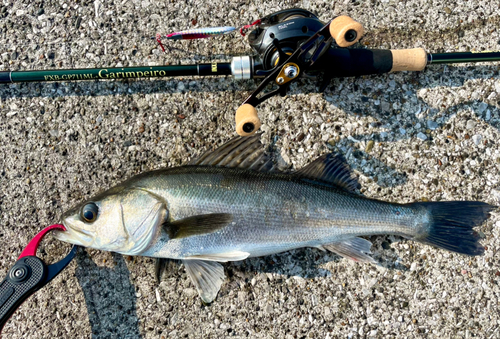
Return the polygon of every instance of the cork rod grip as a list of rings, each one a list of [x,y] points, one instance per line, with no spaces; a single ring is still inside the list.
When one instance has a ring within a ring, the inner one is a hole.
[[[424,69],[427,63],[427,54],[424,49],[420,48],[414,48],[416,49],[395,50],[391,50],[393,61],[391,72],[402,71],[420,71]]]

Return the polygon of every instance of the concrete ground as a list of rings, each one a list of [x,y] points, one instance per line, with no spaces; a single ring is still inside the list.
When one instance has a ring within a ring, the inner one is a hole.
[[[24,303],[3,329],[4,338],[221,338],[225,337],[276,338],[422,338],[500,338],[500,257],[500,220],[497,213],[478,229],[487,249],[482,257],[466,257],[391,236],[372,237],[374,257],[382,263],[380,267],[352,263],[333,254],[308,248],[224,265],[228,277],[213,305],[203,306],[182,265],[171,263],[162,283],[156,285],[152,258],[128,257],[95,250],[80,250],[76,259],[59,277]],[[28,241],[42,228],[58,221],[62,213],[78,202],[139,172],[181,164],[234,136],[234,110],[256,86],[256,81],[238,81],[229,77],[211,78],[186,77],[173,79],[16,84],[0,85],[0,277],[5,276]],[[314,81],[304,80],[285,98],[275,97],[260,106],[265,143],[278,134],[283,157],[298,169],[329,150],[343,153],[360,178],[362,192],[369,197],[402,203],[423,200],[477,200],[499,204],[500,63],[478,65],[429,66],[426,71],[334,80],[325,94],[317,93]],[[500,50],[500,10],[497,1],[477,0],[426,1],[420,0],[323,1],[319,0],[287,1],[172,1],[128,0],[106,1],[4,0],[0,8],[0,70],[23,70],[172,64],[229,60],[232,55],[245,55],[251,52],[243,37],[236,34],[211,39],[165,43],[169,51],[163,54],[150,37],[192,27],[243,25],[278,10],[296,6],[316,12],[324,22],[338,14],[347,14],[364,24],[367,32],[362,44],[371,48],[403,48],[422,47],[431,52]],[[47,262],[55,262],[69,251],[70,246],[48,236],[38,254]]]

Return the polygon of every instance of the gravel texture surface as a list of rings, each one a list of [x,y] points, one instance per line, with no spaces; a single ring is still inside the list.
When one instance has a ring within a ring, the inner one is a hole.
[[[308,248],[224,265],[228,276],[214,304],[204,307],[182,266],[173,261],[159,286],[154,279],[154,260],[142,257],[130,257],[94,250],[80,250],[77,257],[59,277],[24,303],[3,329],[4,338],[216,338],[231,337],[272,338],[399,337],[416,338],[500,338],[500,233],[500,219],[496,213],[479,230],[487,249],[483,257],[466,257],[391,236],[372,237],[374,256],[382,266],[356,264],[330,253]],[[227,141],[234,133],[234,111],[256,85],[256,81],[237,81],[229,77],[211,78],[186,77],[173,79],[16,84],[0,85],[0,277],[5,276],[28,241],[42,228],[59,221],[60,214],[71,206],[135,174],[152,169],[183,164],[208,149]],[[283,158],[298,169],[327,151],[341,151],[359,176],[365,196],[397,202],[475,199],[498,205],[500,197],[500,79],[498,63],[473,65],[429,66],[426,71],[334,80],[325,94],[318,93],[314,81],[302,80],[286,98],[274,97],[259,108],[266,143],[278,134]],[[367,33],[361,44],[376,48],[403,48],[422,47],[429,51],[500,50],[500,11],[497,0],[453,0],[444,2],[421,0],[322,1],[318,0],[288,1],[181,1],[119,0],[104,1],[4,0],[0,8],[0,69],[12,70],[172,64],[229,60],[230,56],[251,53],[244,39],[237,34],[206,40],[167,42],[168,52],[163,54],[151,38],[155,34],[197,27],[247,24],[274,11],[296,6],[317,12],[323,21],[344,13],[364,24]],[[38,255],[48,262],[55,262],[69,251],[70,246],[49,237],[43,243]]]

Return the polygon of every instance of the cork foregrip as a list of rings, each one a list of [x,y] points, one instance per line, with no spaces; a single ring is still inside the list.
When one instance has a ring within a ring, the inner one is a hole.
[[[343,47],[347,47],[352,45],[356,43],[362,37],[364,33],[364,29],[362,25],[351,18],[347,16],[338,16],[330,23],[329,30],[331,35],[335,40],[338,46]],[[348,42],[345,38],[345,34],[350,30],[356,31],[357,35],[356,39],[352,42]]]
[[[237,109],[235,116],[236,128],[236,132],[241,136],[248,136],[253,134],[260,128],[261,124],[260,120],[258,117],[256,108],[249,104],[244,104]],[[252,132],[248,133],[243,130],[243,126],[247,123],[252,123],[255,127]]]
[[[391,72],[402,71],[420,71],[424,69],[427,63],[427,54],[424,49],[420,48],[414,48],[416,49],[395,50],[391,50],[392,55],[393,59],[393,64]]]

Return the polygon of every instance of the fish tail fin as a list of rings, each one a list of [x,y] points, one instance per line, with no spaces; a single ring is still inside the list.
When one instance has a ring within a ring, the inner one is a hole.
[[[415,207],[423,207],[428,211],[429,221],[422,226],[420,232],[412,238],[417,241],[435,246],[451,251],[472,256],[476,255],[480,255],[484,253],[484,248],[478,241],[480,237],[472,228],[480,225],[489,217],[490,213],[496,206],[481,202],[471,201],[451,201],[449,202],[420,202],[411,204]]]

